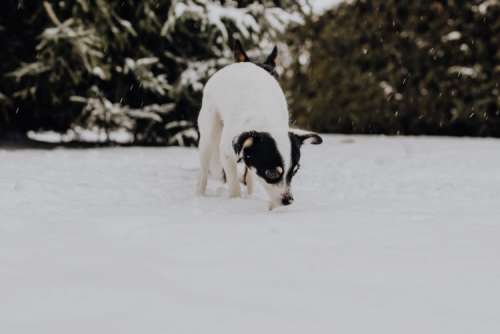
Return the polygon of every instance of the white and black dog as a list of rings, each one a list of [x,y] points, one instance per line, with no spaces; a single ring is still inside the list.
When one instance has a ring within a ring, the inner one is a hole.
[[[201,110],[198,119],[198,124],[200,135],[199,147],[201,168],[197,191],[199,195],[205,194],[209,169],[223,171],[228,184],[230,197],[239,197],[241,193],[237,167],[237,162],[243,162],[246,166],[242,182],[247,186],[248,193],[252,195],[255,176],[261,181],[270,198],[270,210],[282,205],[288,205],[292,203],[291,183],[292,179],[299,169],[300,149],[303,143],[320,144],[323,140],[318,134],[289,128],[289,117],[287,103],[274,71],[277,52],[276,46],[264,63],[252,63],[237,41],[235,51],[237,63],[229,65],[215,73],[208,81],[204,89]]]

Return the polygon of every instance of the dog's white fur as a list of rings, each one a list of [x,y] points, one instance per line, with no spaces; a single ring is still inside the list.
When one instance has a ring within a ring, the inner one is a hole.
[[[237,162],[239,158],[233,148],[233,141],[244,132],[249,131],[267,132],[276,140],[277,148],[284,161],[284,171],[288,170],[290,165],[291,147],[289,136],[289,118],[288,109],[284,93],[275,78],[258,66],[249,62],[243,62],[230,65],[220,70],[211,77],[204,88],[202,106],[198,119],[200,138],[199,144],[201,169],[199,178],[197,191],[200,195],[205,193],[210,166],[222,165],[226,174],[230,197],[237,197],[241,195],[240,185],[237,173]],[[285,181],[275,186],[262,181],[263,185],[270,197],[272,208],[280,205],[281,197],[290,191]],[[246,180],[249,193],[253,191],[253,185],[254,173],[249,171]]]

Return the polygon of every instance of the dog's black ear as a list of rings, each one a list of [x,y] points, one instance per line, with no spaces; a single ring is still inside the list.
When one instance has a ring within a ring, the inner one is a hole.
[[[244,149],[253,145],[255,137],[255,132],[251,131],[249,132],[244,132],[238,136],[233,139],[233,147],[234,151],[238,156],[242,154],[242,152]]]
[[[264,64],[269,65],[273,67],[277,66],[276,65],[276,60],[278,53],[278,49],[275,45],[272,51],[267,58]]]
[[[291,137],[297,140],[297,141],[300,145],[305,144],[310,144],[317,145],[322,144],[323,140],[320,135],[316,133],[298,129],[290,129],[289,132],[290,137]]]
[[[236,62],[246,62],[251,61],[245,52],[239,39],[236,39],[234,45],[233,51],[234,55],[234,58]]]

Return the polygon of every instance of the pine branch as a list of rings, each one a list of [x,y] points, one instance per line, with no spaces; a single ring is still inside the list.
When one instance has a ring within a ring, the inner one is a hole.
[[[46,11],[48,16],[54,24],[60,27],[62,26],[62,24],[60,20],[57,17],[53,9],[51,4],[50,4],[46,1],[44,1],[43,4],[45,11]]]

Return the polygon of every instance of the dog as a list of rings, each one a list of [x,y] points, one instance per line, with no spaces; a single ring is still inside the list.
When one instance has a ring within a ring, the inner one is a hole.
[[[300,167],[300,149],[304,143],[321,144],[323,140],[319,135],[313,132],[289,128],[289,116],[287,103],[284,93],[276,79],[275,71],[277,52],[276,46],[263,64],[250,61],[238,41],[235,48],[236,63],[229,65],[216,72],[206,83],[203,93],[202,106],[198,117],[200,165],[200,171],[197,187],[198,195],[205,195],[210,168],[223,172],[228,184],[230,197],[241,197],[241,191],[237,165],[240,161],[246,166],[243,181],[250,196],[254,190],[254,179],[257,178],[263,186],[269,197],[269,210],[291,204],[294,200],[291,189],[291,182]]]

